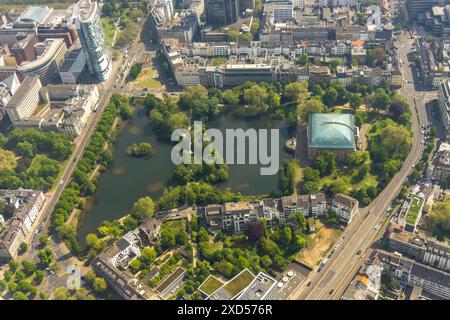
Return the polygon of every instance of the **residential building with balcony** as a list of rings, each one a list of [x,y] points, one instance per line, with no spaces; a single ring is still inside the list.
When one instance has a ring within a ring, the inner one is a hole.
[[[223,226],[222,221],[223,209],[221,205],[213,204],[204,207],[204,215],[206,223],[206,224],[210,230],[221,230]]]
[[[358,211],[359,201],[349,196],[344,195],[339,193],[335,195],[332,201],[331,206],[331,212],[335,214],[338,218],[340,222],[346,225],[350,224],[353,218]]]
[[[309,196],[310,202],[311,214],[313,217],[317,217],[322,216],[327,214],[327,204],[326,197],[324,193],[319,193],[315,194],[310,194]]]
[[[258,221],[258,216],[257,209],[254,203],[243,201],[242,202],[232,203],[225,203],[223,208],[222,223],[222,227],[224,231],[235,233],[241,233],[245,231],[248,223],[251,222]]]
[[[5,209],[0,219],[0,243],[0,260],[4,260],[15,259],[18,255],[21,243],[29,243],[39,220],[41,211],[45,201],[44,194],[40,191],[24,189],[16,190],[0,190],[0,199],[4,201],[6,205]]]

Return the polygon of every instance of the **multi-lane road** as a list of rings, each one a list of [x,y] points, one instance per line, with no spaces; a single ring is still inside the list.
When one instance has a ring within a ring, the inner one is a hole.
[[[102,113],[107,105],[113,92],[120,92],[119,86],[123,84],[131,66],[136,59],[140,59],[143,51],[143,45],[136,39],[130,46],[126,58],[123,54],[124,50],[117,61],[113,61],[113,67],[112,72],[108,80],[99,85],[100,97],[96,111],[92,116],[87,126],[82,134],[75,140],[75,151],[70,157],[67,165],[64,169],[61,175],[59,184],[51,192],[46,195],[46,203],[43,209],[44,211],[42,215],[38,227],[40,231],[35,233],[32,242],[36,246],[38,237],[41,231],[42,224],[47,223],[62,192],[66,186],[70,182],[70,178],[75,167],[89,141],[92,134],[95,130],[97,124],[101,117]]]
[[[345,239],[341,249],[334,253],[321,271],[314,270],[292,296],[292,299],[312,299],[339,299],[363,261],[369,251],[372,244],[382,230],[376,225],[382,225],[388,216],[386,212],[388,207],[398,194],[413,167],[420,158],[424,147],[422,143],[421,126],[428,123],[426,111],[422,93],[416,91],[413,84],[413,79],[407,57],[411,50],[413,41],[403,33],[397,41],[398,55],[402,61],[401,69],[404,81],[399,93],[407,98],[412,112],[412,122],[413,140],[410,152],[401,169],[395,176],[388,185],[370,205],[360,211],[351,224],[343,233]]]

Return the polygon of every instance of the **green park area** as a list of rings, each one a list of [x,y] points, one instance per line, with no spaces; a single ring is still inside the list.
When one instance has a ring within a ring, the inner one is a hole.
[[[57,182],[64,164],[72,152],[72,139],[65,134],[53,132],[42,132],[31,129],[19,130],[21,129],[15,129],[6,136],[0,135],[0,189],[16,189],[20,187],[46,191],[52,188]]]
[[[147,88],[156,89],[161,89],[162,87],[160,81],[154,78],[156,74],[156,72],[153,68],[149,67],[144,67],[141,71],[138,76],[133,82],[133,84],[136,88],[141,89]]]
[[[101,18],[102,22],[105,36],[105,42],[108,46],[112,46],[113,37],[114,37],[115,28],[113,20],[110,18]]]
[[[175,235],[181,232],[184,232],[186,228],[184,220],[177,220],[173,221],[168,221],[163,223],[161,227],[161,232],[169,232],[174,234]]]

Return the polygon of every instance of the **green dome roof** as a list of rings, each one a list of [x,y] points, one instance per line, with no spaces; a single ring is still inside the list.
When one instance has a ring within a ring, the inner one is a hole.
[[[313,114],[309,116],[308,133],[308,147],[315,149],[348,149],[353,150],[356,148],[355,133],[356,129],[353,114],[339,114],[333,113],[331,114]]]

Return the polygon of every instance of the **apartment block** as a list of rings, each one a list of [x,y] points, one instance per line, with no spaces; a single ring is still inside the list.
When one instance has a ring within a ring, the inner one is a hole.
[[[105,278],[109,285],[125,300],[148,300],[151,294],[147,288],[127,269],[130,262],[134,259],[140,256],[141,252],[140,248],[156,241],[159,237],[161,222],[154,218],[145,219],[139,227],[127,233],[118,241],[104,251],[92,260],[91,265],[96,273]]]
[[[244,202],[232,203],[225,203],[223,208],[222,223],[222,228],[226,231],[234,233],[243,233],[246,229],[246,225],[250,222],[258,221],[258,216],[257,207],[254,203],[243,201]]]
[[[439,182],[446,183],[450,174],[450,144],[448,143],[442,142],[440,145],[438,150],[433,159],[432,166],[432,178]]]
[[[0,200],[4,201],[6,205],[3,214],[0,214],[0,260],[5,260],[14,259],[17,257],[21,243],[28,243],[33,235],[33,230],[37,227],[40,211],[45,201],[45,197],[41,191],[30,190],[26,189],[20,189],[16,190],[0,190]]]
[[[223,225],[222,222],[222,205],[212,204],[204,207],[204,214],[205,220],[207,225],[210,230],[221,230]]]
[[[331,205],[331,212],[337,215],[340,222],[346,225],[350,224],[354,216],[358,211],[359,201],[349,196],[341,194],[336,194],[333,199]]]
[[[324,193],[320,193],[316,194],[313,194],[309,195],[311,214],[312,216],[316,217],[324,215],[328,214],[327,213],[327,204],[326,197]]]
[[[433,239],[421,237],[409,232],[398,229],[394,229],[389,235],[389,250],[400,253],[410,258],[427,265],[446,271],[450,271],[450,247],[448,244]]]

